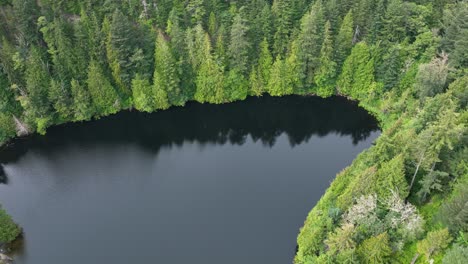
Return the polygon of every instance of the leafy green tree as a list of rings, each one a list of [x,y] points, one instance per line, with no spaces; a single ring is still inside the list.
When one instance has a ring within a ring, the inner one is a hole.
[[[365,264],[366,263],[370,263],[374,264],[381,263],[385,263],[390,255],[391,255],[392,251],[389,244],[389,235],[385,232],[373,237],[369,238],[362,242],[358,249],[358,252]]]
[[[426,237],[426,238],[422,240],[417,243],[417,249],[420,254],[424,254],[424,255],[428,261],[431,256],[439,251],[443,250],[448,247],[448,246],[452,240],[447,228],[441,229],[434,231],[429,232]]]
[[[87,86],[92,98],[94,106],[98,114],[105,115],[116,113],[120,108],[120,99],[116,91],[113,87],[109,80],[104,73],[100,65],[95,61],[91,61],[88,69]]]
[[[333,95],[335,91],[336,64],[333,60],[333,45],[331,31],[331,25],[329,21],[326,22],[324,33],[324,37],[320,54],[320,65],[317,72],[315,76],[315,83],[318,85],[317,94],[322,97],[327,97]]]
[[[10,216],[2,209],[0,209],[0,242],[5,243],[7,243],[11,242],[17,238],[21,232],[21,231],[17,224],[15,224]]]
[[[93,108],[91,96],[88,90],[85,86],[81,85],[79,81],[72,79],[71,84],[71,91],[73,102],[72,107],[74,114],[74,118],[76,121],[89,120],[93,115],[95,113]]]

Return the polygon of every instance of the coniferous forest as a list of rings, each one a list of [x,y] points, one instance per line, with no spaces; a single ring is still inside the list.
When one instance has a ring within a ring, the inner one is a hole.
[[[429,263],[464,263],[468,257],[468,116],[468,0],[245,0],[231,1],[209,0],[66,0],[0,0],[0,145],[17,136],[23,136],[36,132],[45,134],[48,127],[62,123],[87,121],[129,109],[152,112],[183,105],[189,101],[218,104],[242,100],[249,96],[317,95],[323,97],[342,95],[354,100],[378,118],[383,132],[371,148],[361,153],[352,164],[341,172],[309,214],[298,236],[298,249],[294,262],[298,264],[321,263]],[[0,242],[13,241],[21,230],[4,211],[0,210]]]

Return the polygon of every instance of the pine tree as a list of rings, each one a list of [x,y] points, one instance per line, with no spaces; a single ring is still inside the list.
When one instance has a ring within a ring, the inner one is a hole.
[[[64,82],[60,82],[52,79],[50,85],[48,93],[48,97],[54,109],[56,114],[58,114],[58,120],[65,121],[69,120],[72,116],[72,111],[70,107],[71,103],[71,100],[69,91],[65,85]]]
[[[389,237],[386,232],[379,235],[367,239],[359,246],[358,251],[365,263],[374,264],[383,263],[387,263],[387,258],[391,255],[392,251],[389,242]]]
[[[368,98],[370,89],[374,84],[374,64],[368,45],[364,42],[360,42],[354,46],[351,53],[345,61],[343,67],[342,71],[338,79],[337,84],[339,93],[347,95],[357,99],[364,98]]]
[[[238,13],[234,18],[233,24],[231,28],[229,48],[228,48],[230,56],[231,62],[231,68],[234,69],[241,74],[245,74],[248,68],[248,62],[249,60],[248,53],[250,45],[247,38],[247,34],[249,29],[244,18]]]
[[[204,8],[203,0],[189,0],[186,9],[188,13],[191,17],[191,20],[193,24],[201,24],[205,15],[206,11],[205,6]]]
[[[353,34],[354,31],[353,26],[353,18],[352,11],[349,11],[344,18],[337,36],[335,46],[335,59],[338,68],[341,68],[346,58],[350,53],[352,48]]]
[[[292,31],[293,25],[293,17],[294,13],[292,0],[274,0],[272,7],[272,13],[274,17],[274,27],[276,31],[274,35],[274,42],[273,49],[275,55],[282,55],[286,52],[288,45],[290,35]]]
[[[132,82],[132,93],[133,101],[134,105],[137,110],[147,112],[151,112],[155,110],[154,107],[152,87],[149,80],[145,78],[140,74],[136,74]]]
[[[82,85],[76,80],[72,78],[71,85],[71,90],[73,101],[73,107],[72,107],[74,114],[74,120],[79,121],[88,120],[92,117],[94,113],[94,109],[92,105],[92,101],[91,96],[87,88]]]
[[[116,10],[113,14],[109,26],[106,45],[107,56],[112,73],[112,75],[121,95],[125,97],[129,95],[129,88],[133,73],[133,71],[130,59],[133,55],[135,51],[135,37],[136,37],[134,28],[128,18],[120,10]]]
[[[301,67],[301,82],[304,87],[304,92],[312,91],[312,90],[315,85],[315,75],[319,65],[320,50],[322,43],[322,27],[324,26],[323,19],[323,14],[320,2],[319,0],[312,8],[310,12],[306,14],[302,20],[301,26],[301,30],[298,37],[298,43],[299,47],[298,54],[298,60]]]
[[[405,176],[405,161],[404,156],[401,154],[389,161],[384,163],[381,168],[378,169],[377,174],[377,178],[376,189],[377,193],[380,198],[384,199],[390,196],[392,191],[397,191],[400,197],[404,199],[408,196],[409,192],[409,188]]]
[[[116,113],[120,108],[120,100],[118,95],[116,91],[103,71],[100,65],[95,61],[91,61],[88,70],[87,85],[93,101],[94,106],[98,114],[105,115]]]
[[[288,81],[285,77],[287,74],[286,66],[284,60],[279,56],[278,55],[272,67],[269,80],[267,89],[270,95],[275,96],[281,96],[293,93],[292,87],[288,86]]]
[[[264,93],[267,89],[268,83],[270,79],[270,75],[272,67],[273,62],[273,58],[271,54],[269,49],[269,45],[265,37],[264,40],[260,44],[260,54],[258,62],[258,65],[253,67],[250,77],[251,87],[249,94],[259,96]]]
[[[180,80],[178,75],[178,71],[177,64],[168,41],[166,41],[162,33],[159,33],[157,38],[155,50],[155,60],[154,83],[155,89],[162,89],[167,95],[167,100],[170,105],[183,105],[187,99],[183,96],[180,85]]]
[[[200,69],[198,70],[196,80],[195,79],[196,87],[195,100],[196,100],[202,103],[206,102],[211,103],[220,103],[225,102],[223,86],[224,76],[222,67],[219,66],[214,59],[212,54],[210,40],[208,34],[205,34],[204,45],[202,51],[204,55],[204,59],[200,66]]]
[[[39,118],[46,118],[50,113],[50,103],[48,99],[48,89],[50,82],[50,75],[39,50],[35,48],[33,48],[30,53],[29,57],[27,61],[27,66],[25,75],[26,81],[26,91],[21,91],[20,101],[25,111],[25,113],[30,123],[34,123]]]
[[[333,60],[333,45],[331,31],[331,25],[329,21],[326,22],[324,33],[324,37],[321,49],[320,56],[320,65],[317,72],[315,76],[315,82],[318,86],[317,93],[319,96],[326,97],[333,95],[335,91],[336,64]]]

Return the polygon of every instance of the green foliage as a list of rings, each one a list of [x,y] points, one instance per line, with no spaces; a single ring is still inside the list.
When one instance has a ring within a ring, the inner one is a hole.
[[[186,99],[182,92],[180,85],[180,81],[176,61],[172,54],[171,49],[168,42],[165,39],[161,32],[157,38],[155,53],[155,62],[154,81],[154,85],[156,90],[160,89],[164,91],[167,95],[167,103],[171,105],[182,105],[185,103]]]
[[[94,109],[92,103],[92,99],[90,94],[87,88],[82,85],[76,80],[72,78],[71,85],[71,92],[73,100],[73,108],[72,106],[75,121],[89,120],[94,114]]]
[[[421,99],[427,97],[432,97],[437,94],[442,92],[444,90],[447,78],[448,72],[448,61],[446,55],[440,58],[434,58],[429,64],[420,64],[418,73],[416,77],[415,88],[418,92]]]
[[[380,0],[336,1],[275,0],[229,1],[210,0],[168,1],[146,1],[147,6],[141,1],[104,1],[98,5],[91,1],[11,0],[1,2],[0,33],[0,142],[36,131],[43,134],[50,125],[108,115],[134,106],[137,110],[151,112],[193,100],[205,103],[224,103],[243,99],[248,95],[260,96],[266,92],[274,96],[314,94],[326,97],[337,93],[357,101],[380,120],[383,133],[371,148],[363,152],[349,167],[339,174],[321,200],[310,213],[298,237],[297,263],[317,263],[410,262],[416,251],[415,239],[423,232],[440,226],[448,228],[453,234],[466,231],[465,193],[461,187],[466,180],[467,171],[467,77],[468,5],[466,1],[425,1]],[[375,206],[366,214],[356,212],[372,199]],[[427,224],[423,229],[424,220],[410,201],[417,201]],[[388,245],[396,253],[388,255]],[[363,255],[363,251],[373,251],[372,255]],[[439,217],[433,218],[440,206]],[[371,248],[378,241],[380,248]],[[437,254],[436,261],[442,258],[442,254]]]
[[[10,138],[16,135],[16,131],[12,116],[6,113],[0,113],[0,144],[1,146],[3,142],[5,142]]]
[[[336,68],[336,63],[332,60],[333,54],[333,46],[331,32],[331,26],[329,21],[326,22],[324,33],[324,37],[320,54],[320,65],[318,69],[317,74],[315,77],[315,83],[318,85],[317,94],[322,97],[327,97],[332,95],[335,93],[335,89],[334,84],[335,84]]]
[[[459,192],[454,194],[452,198],[442,205],[439,211],[438,215],[438,219],[446,226],[447,226],[452,233],[463,232],[468,232],[468,183],[461,183],[460,186],[461,187]]]
[[[104,73],[100,65],[96,61],[91,61],[88,70],[88,74],[87,81],[88,89],[91,95],[92,100],[97,112],[102,115],[107,115],[115,113],[120,109],[120,100],[118,96],[116,91]]]
[[[11,242],[15,239],[20,235],[21,231],[17,224],[15,224],[10,216],[4,210],[0,208],[0,242],[4,243],[8,243]]]
[[[405,173],[405,161],[404,156],[400,154],[391,160],[387,162],[383,163],[382,167],[378,169],[377,174],[376,187],[376,191],[379,197],[386,198],[391,195],[391,191],[396,190],[400,197],[404,199],[408,196],[409,192],[408,184],[406,180]]]
[[[284,60],[283,61],[279,55],[273,64],[268,85],[268,91],[270,95],[275,96],[281,96],[294,93],[291,86],[289,86],[286,76],[287,74],[287,69],[286,64]]]
[[[443,258],[442,263],[443,264],[461,264],[465,263],[468,258],[468,246],[456,245],[449,249]]]
[[[342,94],[346,94],[358,99],[363,98],[368,98],[369,95],[368,90],[373,85],[374,79],[374,62],[371,56],[369,46],[364,42],[360,42],[353,48],[351,53],[345,61],[343,67],[342,72],[337,81],[338,91]]]
[[[152,88],[150,83],[151,82],[138,73],[132,81],[132,92],[134,103],[135,108],[140,111],[149,112],[154,111],[154,104],[153,99]]]
[[[391,255],[392,251],[389,245],[389,239],[388,235],[385,231],[384,233],[378,235],[370,238],[366,240],[360,245],[358,249],[358,253],[362,258],[364,263],[370,263],[374,264],[387,262],[387,258]]]
[[[424,255],[428,261],[432,255],[448,247],[448,246],[452,239],[449,233],[447,228],[438,230],[432,231],[427,234],[426,238],[418,242],[417,249],[420,254],[424,254]]]

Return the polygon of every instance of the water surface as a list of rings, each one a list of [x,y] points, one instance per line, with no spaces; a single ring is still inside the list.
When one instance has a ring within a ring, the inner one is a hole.
[[[152,114],[125,112],[100,120],[51,128],[45,137],[38,135],[19,140],[0,152],[0,181],[0,202],[24,229],[25,234],[23,243],[14,256],[17,264],[126,264],[130,263],[199,264],[223,263],[230,264],[280,264],[291,263],[295,252],[297,234],[308,212],[315,204],[338,172],[348,165],[364,149],[370,146],[379,133],[375,119],[354,103],[341,98],[320,99],[313,97],[290,96],[281,98],[263,97],[225,105],[203,105],[191,102],[185,108],[175,108]]]

